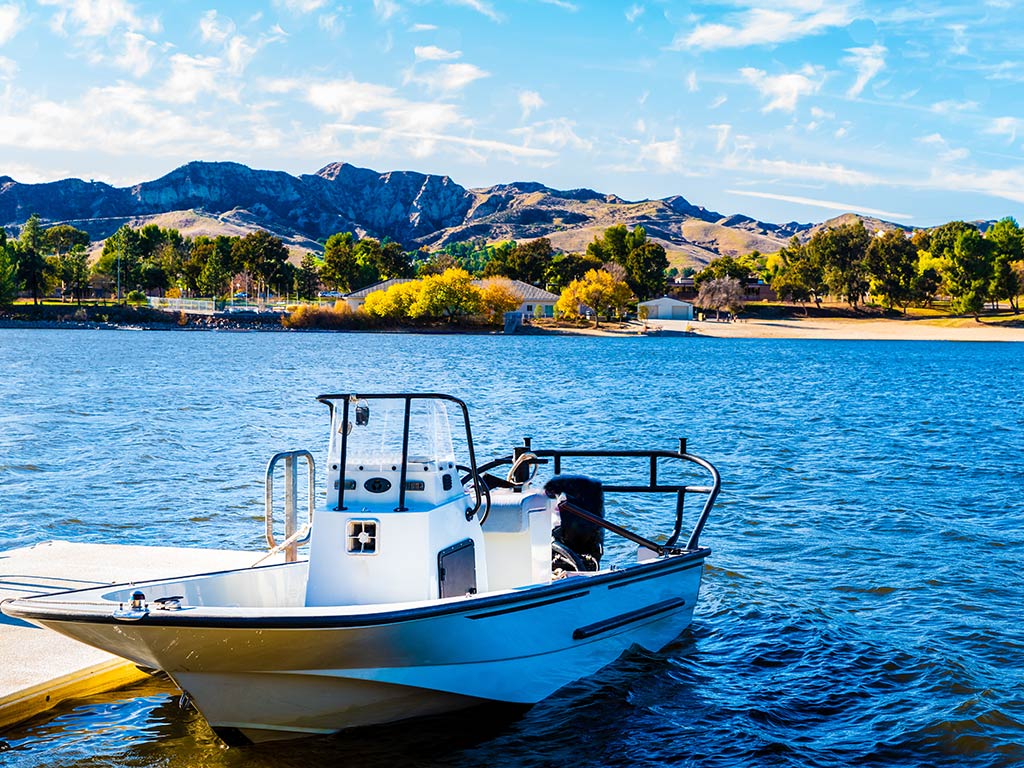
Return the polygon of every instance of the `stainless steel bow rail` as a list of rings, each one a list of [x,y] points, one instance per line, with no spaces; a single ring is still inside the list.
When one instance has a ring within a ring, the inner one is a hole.
[[[295,562],[297,558],[297,547],[308,542],[313,519],[315,499],[315,462],[311,452],[304,450],[295,450],[277,453],[268,462],[265,480],[265,512],[266,538],[270,551],[268,555],[284,550],[286,562]],[[284,463],[285,484],[284,489],[284,539],[278,544],[274,532],[273,496],[275,468],[282,459]],[[300,531],[297,526],[297,507],[298,463],[299,459],[305,459],[308,472],[308,507],[307,522]]]
[[[661,450],[578,450],[534,449],[529,438],[524,438],[524,446],[515,448],[513,455],[494,460],[479,467],[478,472],[482,474],[498,467],[508,465],[515,467],[518,474],[516,480],[521,483],[530,471],[530,465],[553,463],[553,475],[559,475],[563,470],[563,462],[568,459],[646,459],[648,471],[647,483],[603,483],[602,488],[605,493],[676,493],[676,506],[673,530],[664,543],[658,543],[580,508],[575,504],[563,500],[559,505],[560,511],[568,512],[604,528],[613,533],[646,547],[661,556],[667,553],[697,550],[700,536],[720,489],[721,481],[717,470],[709,461],[687,452],[686,439],[679,439],[679,451]],[[713,482],[709,485],[697,485],[659,482],[658,459],[672,459],[697,465],[709,473]],[[685,546],[681,549],[676,546],[682,530],[686,494],[706,495],[706,499]]]

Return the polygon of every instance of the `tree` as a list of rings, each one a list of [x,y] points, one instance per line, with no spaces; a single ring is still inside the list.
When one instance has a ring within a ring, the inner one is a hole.
[[[809,249],[794,236],[786,247],[780,250],[776,255],[779,262],[775,275],[770,284],[773,291],[783,300],[801,303],[805,303],[813,299],[819,306],[828,289],[824,282],[823,272],[820,264]],[[805,316],[808,309],[805,304]]]
[[[869,287],[865,257],[871,237],[859,219],[854,223],[819,231],[811,238],[806,247],[812,259],[822,266],[824,280],[831,294],[845,299],[853,309],[867,292]]]
[[[289,253],[287,248],[281,240],[263,229],[249,233],[234,243],[233,255],[257,281],[257,294],[264,294],[272,286],[279,288],[291,284],[291,269],[287,261]]]
[[[501,243],[493,247],[492,253],[482,272],[484,277],[503,277],[528,283],[534,285],[543,285],[546,272],[552,260],[554,250],[548,238],[542,237],[522,244],[514,242]]]
[[[142,258],[140,238],[136,230],[125,224],[104,241],[104,246],[100,257],[92,269],[95,274],[106,276],[117,286],[117,296],[119,300],[126,290],[134,290],[140,286],[140,270]]]
[[[380,279],[411,278],[414,272],[410,259],[400,244],[393,241],[389,241],[382,244],[379,253],[377,267]]]
[[[664,294],[666,282],[665,273],[669,265],[665,249],[658,243],[647,241],[631,249],[628,253],[623,264],[627,273],[626,281],[633,292],[640,300],[645,300],[653,296]],[[643,228],[637,227],[635,231]]]
[[[451,254],[445,251],[441,251],[430,255],[427,259],[421,260],[417,269],[417,277],[424,277],[428,275],[438,275],[451,268],[463,268],[458,259]]]
[[[596,236],[593,242],[588,245],[586,253],[604,262],[614,261],[619,263],[623,263],[629,250],[627,239],[630,233],[625,225],[619,224],[606,229],[600,237]]]
[[[992,299],[996,301],[1007,299],[1015,314],[1020,313],[1017,298],[1023,289],[1013,264],[1024,264],[1024,240],[1022,240],[1022,232],[1013,217],[1007,217],[995,223],[986,233],[985,238],[991,245],[993,264],[993,275],[989,292]]]
[[[703,269],[694,275],[694,286],[699,290],[704,282],[715,279],[734,278],[743,282],[749,277],[751,271],[748,265],[728,255],[715,258]]]
[[[60,263],[60,273],[61,279],[76,301],[80,305],[85,294],[89,287],[89,281],[90,271],[88,261],[88,253],[84,245],[77,243],[63,257]]]
[[[0,227],[0,307],[10,306],[14,301],[21,286],[18,276],[18,266],[14,251],[13,245],[8,242],[6,232]]]
[[[978,320],[978,315],[984,305],[992,275],[992,265],[989,258],[990,244],[986,242],[976,228],[971,227],[960,232],[955,241],[952,255],[946,267],[946,284],[951,296],[951,306],[955,312],[972,313]]]
[[[894,304],[901,306],[903,314],[914,296],[915,280],[917,276],[918,253],[915,246],[902,230],[893,229],[873,238],[868,246],[865,258],[865,264],[871,283],[871,293],[882,299],[890,310]]]
[[[66,259],[74,247],[79,246],[83,249],[88,246],[90,239],[88,233],[66,224],[60,224],[48,228],[43,233],[42,239],[45,251],[51,255],[51,269],[61,283],[62,292],[67,289],[69,281],[65,275],[71,267],[66,263]]]
[[[744,288],[740,280],[732,277],[722,277],[705,281],[701,286],[696,302],[705,309],[715,309],[717,321],[720,317],[720,310],[725,309],[735,313],[741,309],[745,300]]]
[[[192,246],[187,264],[186,272],[190,274],[196,265],[202,264],[201,270],[195,281],[196,288],[202,296],[216,297],[227,293],[230,281],[234,274],[231,240],[225,236],[219,236],[215,241],[205,237],[197,237]]]
[[[410,280],[410,281],[394,283],[384,290],[377,290],[368,294],[362,307],[362,311],[374,316],[389,318],[401,318],[410,316],[412,307],[418,299],[423,285],[423,280]]]
[[[519,308],[523,302],[523,296],[515,290],[513,283],[507,278],[496,277],[485,279],[481,288],[481,310],[489,322],[501,322],[506,312],[510,312]]]
[[[588,307],[595,313],[595,327],[599,327],[600,315],[609,314],[614,310],[621,312],[634,298],[629,286],[623,280],[618,280],[606,271],[607,270],[589,270],[581,279],[572,281],[562,292],[555,307],[562,316],[579,317],[582,305]]]
[[[38,304],[40,296],[46,293],[47,286],[51,271],[50,266],[46,260],[43,251],[45,244],[39,216],[33,213],[23,226],[18,240],[15,247],[18,261],[18,278],[26,291],[30,292],[34,304]]]
[[[472,284],[472,278],[465,269],[450,269],[440,275],[432,275],[422,279],[419,294],[409,310],[410,317],[447,318],[450,323],[454,317],[476,314],[480,307],[480,290]]]
[[[316,296],[319,289],[320,281],[319,271],[321,261],[311,252],[307,252],[303,257],[299,268],[295,274],[295,289],[300,299],[311,299]]]
[[[589,270],[602,268],[603,262],[595,256],[575,253],[563,253],[554,256],[546,269],[544,278],[546,287],[553,292],[559,293],[574,280],[582,278]]]
[[[356,261],[353,250],[354,236],[349,232],[332,234],[326,241],[323,262],[320,272],[320,277],[323,283],[329,288],[337,291],[348,292],[352,291],[359,276],[359,266]]]

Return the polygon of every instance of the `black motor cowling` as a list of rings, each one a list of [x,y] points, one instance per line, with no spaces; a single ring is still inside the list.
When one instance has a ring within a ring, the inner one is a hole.
[[[590,521],[573,514],[569,509],[560,512],[560,523],[552,532],[552,568],[567,571],[594,571],[598,570],[603,551],[604,528]],[[595,479],[578,475],[559,475],[550,479],[544,486],[545,494],[553,499],[563,494],[569,503],[586,511],[597,517],[604,517],[604,502],[601,482]]]

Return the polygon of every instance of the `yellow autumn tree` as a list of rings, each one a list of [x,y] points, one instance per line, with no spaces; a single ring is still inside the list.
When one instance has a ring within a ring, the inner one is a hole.
[[[581,307],[585,306],[594,312],[595,319],[595,327],[599,326],[600,316],[614,310],[622,312],[634,299],[632,292],[627,284],[603,269],[591,269],[581,278],[573,281],[564,289],[556,305],[559,314],[572,318],[579,318],[581,314]]]
[[[480,304],[482,313],[490,323],[502,322],[505,313],[518,309],[523,304],[523,296],[515,290],[514,285],[511,280],[501,277],[495,277],[484,280],[480,291]]]
[[[435,318],[446,318],[450,321],[454,318],[478,313],[481,305],[481,290],[472,284],[472,278],[465,269],[451,268],[438,275],[430,275],[419,281],[421,285],[419,293],[414,303],[409,308],[410,317]]]
[[[370,315],[387,318],[398,318],[410,316],[410,309],[419,297],[423,282],[419,280],[412,280],[407,282],[396,283],[383,290],[374,291],[368,294],[362,307],[363,311]]]

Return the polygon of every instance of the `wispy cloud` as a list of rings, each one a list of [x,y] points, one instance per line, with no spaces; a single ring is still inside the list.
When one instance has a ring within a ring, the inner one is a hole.
[[[639,17],[643,15],[645,11],[645,7],[641,4],[635,3],[625,10],[625,17],[629,23],[634,23]]]
[[[855,98],[861,93],[870,80],[874,78],[877,74],[885,69],[885,56],[887,52],[886,48],[876,43],[869,47],[859,47],[846,50],[851,55],[843,59],[843,63],[852,66],[857,72],[856,82],[846,91],[847,98]]]
[[[963,148],[953,148],[945,138],[939,133],[934,133],[918,138],[917,141],[935,152],[937,159],[943,162],[959,161],[965,159],[969,156],[969,151]]]
[[[518,102],[522,111],[522,119],[525,120],[535,111],[541,108],[545,103],[539,93],[529,90],[523,90],[518,95]]]
[[[502,17],[489,3],[484,0],[447,0],[452,4],[467,7],[495,21],[501,21]]]
[[[21,13],[21,9],[18,5],[10,4],[0,5],[0,45],[3,45],[13,38],[20,28],[22,22]]]
[[[740,70],[741,76],[758,90],[767,101],[761,111],[766,112],[777,110],[793,112],[800,97],[816,94],[822,84],[822,74],[819,69],[810,65],[807,65],[797,72],[778,75],[768,75],[765,71],[749,67]]]
[[[307,14],[317,10],[321,8],[327,4],[327,0],[274,0],[275,5],[282,7],[294,13]]]
[[[460,62],[459,63],[445,64],[426,72],[418,72],[410,71],[406,73],[405,83],[414,82],[426,86],[430,91],[438,93],[450,93],[462,90],[476,80],[489,77],[490,73],[470,63]]]
[[[541,3],[554,6],[571,12],[575,12],[579,11],[579,6],[575,3],[568,0],[540,0]]]
[[[437,46],[429,45],[431,46],[416,46],[414,49],[415,58],[419,61],[444,61],[457,59],[461,57],[461,51],[448,51]]]
[[[1019,131],[1024,131],[1024,120],[1014,117],[1002,116],[1004,117],[993,118],[983,132],[987,134],[1008,137],[1008,143],[1015,143]]]
[[[76,31],[86,36],[99,37],[108,35],[120,25],[134,31],[140,30],[154,32],[159,30],[160,25],[155,17],[143,17],[136,9],[135,5],[121,0],[37,0],[41,5],[56,7],[58,10],[53,19],[53,26],[58,31],[65,32],[68,24],[73,24]]]
[[[845,27],[854,19],[852,2],[839,0],[784,0],[774,8],[763,8],[752,2],[741,0],[738,4],[752,7],[729,16],[729,23],[711,22],[698,24],[690,31],[677,34],[671,46],[674,50],[692,49],[705,50],[779,44],[822,33],[832,28]]]
[[[882,217],[887,219],[904,220],[909,220],[913,218],[912,214],[893,212],[847,203],[774,193],[746,190],[726,189],[727,193],[736,195],[781,201],[833,210],[865,214]]]
[[[523,137],[524,146],[533,147],[539,145],[556,149],[563,149],[567,147],[582,150],[592,149],[593,143],[580,137],[576,132],[574,123],[566,118],[557,118],[551,120],[543,121],[527,126],[511,130],[511,134]]]
[[[934,103],[929,108],[931,112],[942,115],[948,115],[977,110],[979,106],[977,102],[969,100],[959,101],[950,99]]]

